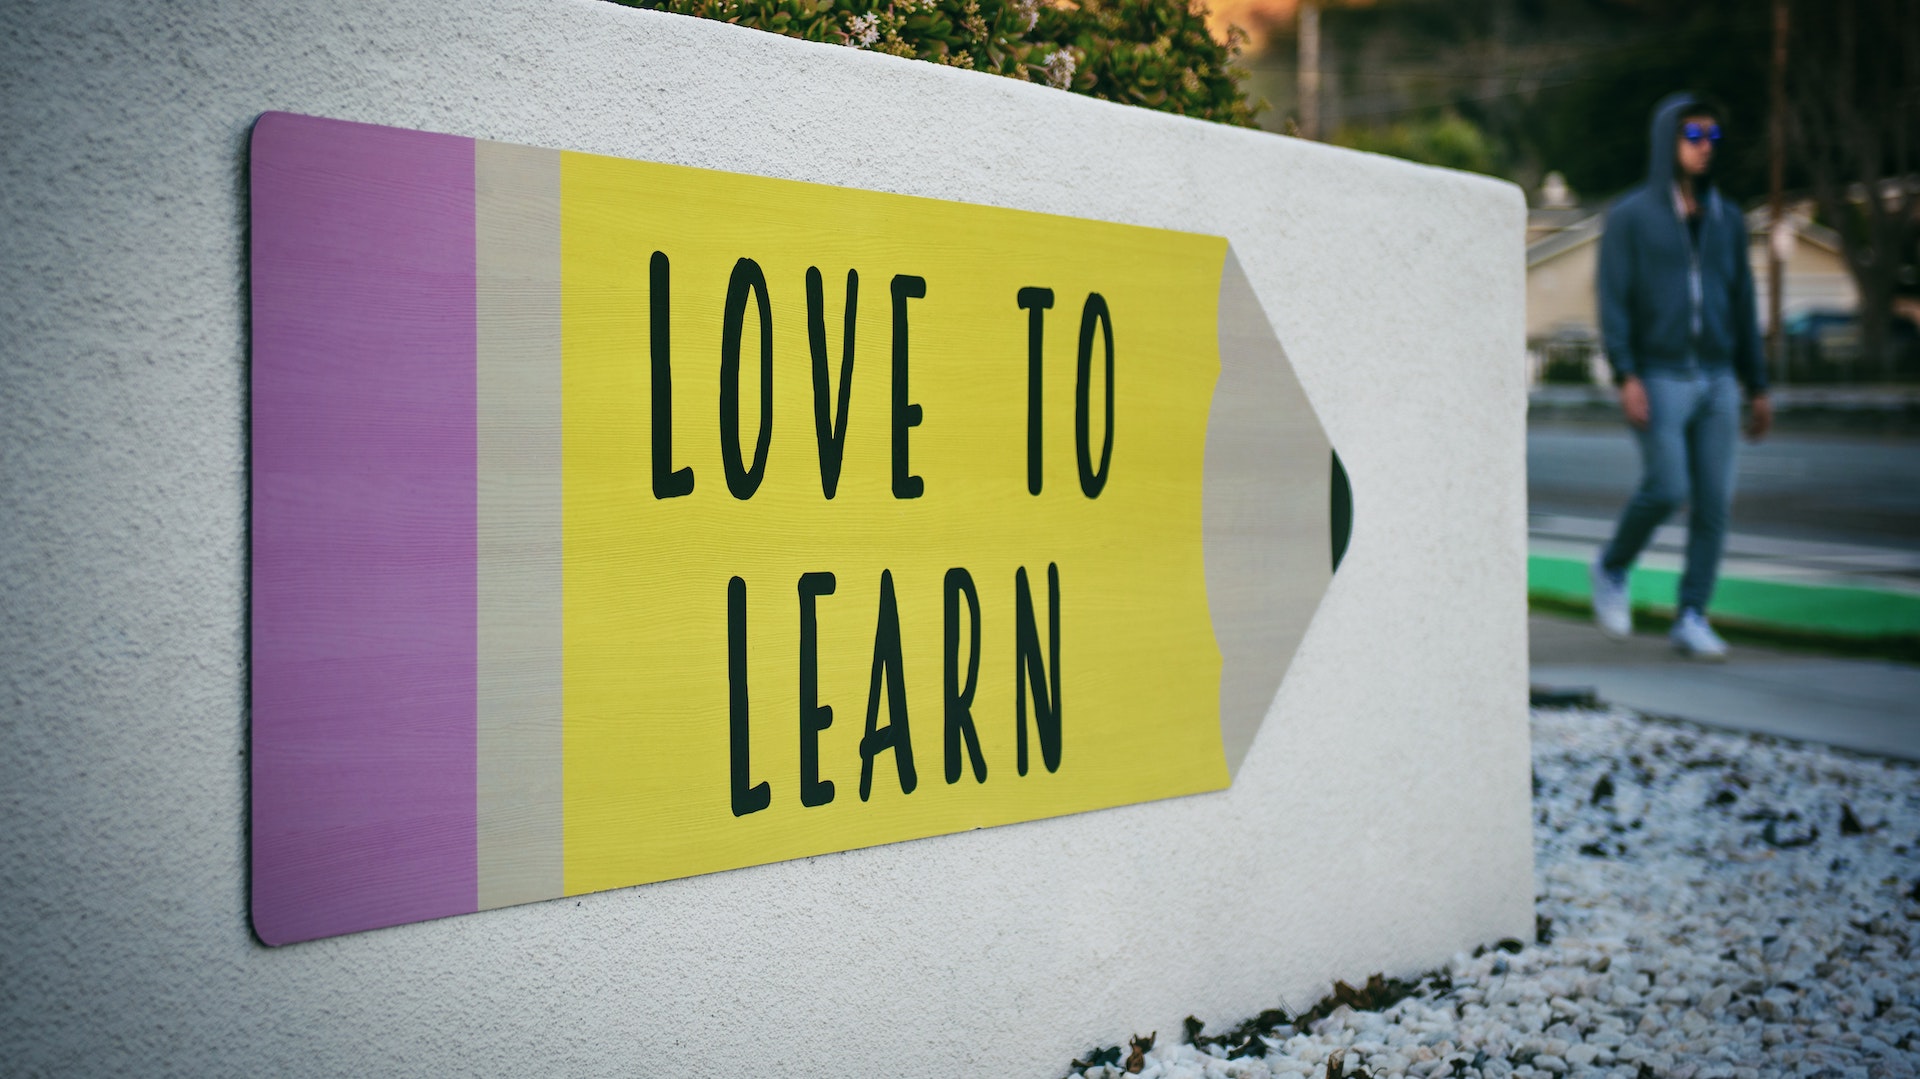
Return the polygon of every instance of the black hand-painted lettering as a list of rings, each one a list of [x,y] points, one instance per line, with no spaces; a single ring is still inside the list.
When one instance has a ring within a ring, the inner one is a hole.
[[[1053,305],[1054,297],[1051,288],[1025,287],[1017,291],[1017,306],[1029,311],[1028,344],[1028,469],[1027,473],[1029,493],[1037,496],[1042,491],[1043,475],[1042,469],[1043,334],[1044,311]]]
[[[925,298],[927,290],[925,278],[908,275],[895,275],[891,282],[892,310],[892,392],[891,396],[892,440],[892,493],[896,499],[919,498],[924,492],[924,479],[910,473],[908,431],[922,422],[921,405],[909,401],[908,373],[909,367],[908,298]]]
[[[728,487],[735,499],[750,499],[764,478],[773,425],[773,334],[767,283],[761,268],[752,259],[742,258],[737,261],[730,278],[723,316],[720,389],[720,437],[722,458]],[[751,468],[742,464],[740,442],[740,357],[743,323],[749,292],[757,299],[760,346],[760,413],[756,446]]]
[[[1060,628],[1061,604],[1057,566],[1051,562],[1048,567],[1049,619],[1048,659],[1043,663],[1032,596],[1025,567],[1016,570],[1016,767],[1019,775],[1028,773],[1027,702],[1029,677],[1032,683],[1034,722],[1044,764],[1049,773],[1057,771],[1061,756],[1061,707]]]
[[[746,588],[743,578],[734,575],[729,582],[727,596],[729,694],[729,733],[731,808],[736,817],[766,809],[771,801],[770,785],[767,781],[751,784],[750,757],[746,608]]]
[[[825,308],[822,279],[818,268],[809,267],[806,276],[809,339],[812,362],[815,422],[823,495],[830,500],[834,498],[842,469],[854,364],[858,277],[853,269],[848,269],[843,329],[843,342],[837,414],[833,407],[825,323]]]
[[[1107,304],[1099,293],[1090,293],[1084,307],[1078,346],[1076,392],[1076,433],[1078,468],[1081,487],[1087,498],[1098,497],[1107,481],[1114,440],[1114,419],[1115,399],[1113,330]],[[1103,445],[1098,468],[1094,467],[1091,454],[1090,409],[1092,344],[1096,321],[1103,333],[1105,353],[1105,417]]]
[[[872,786],[874,759],[882,751],[893,749],[902,794],[911,794],[918,784],[913,760],[904,677],[901,640],[896,596],[890,571],[883,570],[873,656],[872,674],[866,716],[865,729],[860,745],[862,767],[859,794],[863,802],[869,800]],[[889,724],[884,727],[877,727],[883,684],[889,703]]]
[[[836,580],[831,572],[802,573],[798,583],[800,643],[799,662],[799,723],[800,789],[802,805],[809,807],[824,805],[833,801],[835,790],[832,781],[819,779],[819,733],[831,726],[833,719],[831,706],[818,705],[818,636],[816,599],[835,592]]]
[[[970,574],[962,567],[948,569],[944,581],[944,669],[943,690],[945,725],[945,777],[948,784],[956,783],[962,774],[961,745],[963,738],[976,782],[985,782],[987,769],[971,710],[977,686],[981,644],[981,614],[978,594]],[[968,637],[966,674],[963,684],[959,674],[959,651],[961,646],[960,607],[963,597],[969,614],[970,630]]]
[[[695,486],[691,467],[673,468],[673,433],[670,314],[670,264],[664,252],[656,251],[651,255],[649,281],[651,375],[651,441],[652,489],[657,500],[689,495]]]

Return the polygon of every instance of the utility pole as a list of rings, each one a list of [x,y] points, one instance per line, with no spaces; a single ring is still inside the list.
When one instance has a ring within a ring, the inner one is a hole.
[[[1299,52],[1298,65],[1298,85],[1301,135],[1309,139],[1318,139],[1320,135],[1320,114],[1319,99],[1320,77],[1320,42],[1318,5],[1303,1],[1297,7]]]
[[[1791,238],[1784,215],[1784,189],[1786,122],[1785,80],[1789,18],[1787,0],[1773,0],[1773,45],[1770,72],[1770,224],[1767,243],[1769,292],[1767,337],[1769,358],[1775,381],[1782,383],[1786,381],[1787,361],[1782,325],[1782,295],[1784,279],[1784,261]]]

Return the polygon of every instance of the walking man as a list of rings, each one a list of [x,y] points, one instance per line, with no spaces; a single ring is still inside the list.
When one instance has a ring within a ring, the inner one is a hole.
[[[1659,525],[1684,501],[1690,504],[1686,553],[1671,641],[1687,657],[1713,661],[1725,659],[1727,647],[1705,619],[1728,529],[1743,390],[1748,406],[1746,434],[1757,442],[1773,421],[1760,346],[1744,216],[1711,185],[1711,168],[1721,129],[1715,109],[1691,95],[1675,94],[1661,101],[1653,113],[1648,181],[1621,198],[1608,215],[1599,258],[1598,295],[1603,343],[1625,414],[1640,447],[1644,473],[1611,538],[1591,566],[1594,616],[1604,634],[1622,640],[1632,633],[1627,573]]]

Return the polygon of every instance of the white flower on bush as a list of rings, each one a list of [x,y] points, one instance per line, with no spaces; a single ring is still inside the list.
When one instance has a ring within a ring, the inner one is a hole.
[[[1014,0],[1013,7],[1016,14],[1024,20],[1024,32],[1031,32],[1037,24],[1039,14],[1040,0]]]
[[[848,24],[848,44],[864,48],[872,47],[879,39],[878,17],[876,13],[871,12],[851,18]]]
[[[1061,48],[1049,54],[1043,62],[1043,70],[1049,84],[1055,88],[1066,89],[1070,87],[1075,73],[1076,63],[1071,53]]]

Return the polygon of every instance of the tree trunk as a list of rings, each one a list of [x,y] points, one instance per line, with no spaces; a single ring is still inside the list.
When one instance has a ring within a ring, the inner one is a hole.
[[[1907,0],[1801,0],[1793,14],[1796,52],[1790,60],[1788,126],[1799,162],[1807,171],[1821,216],[1841,234],[1846,262],[1858,288],[1863,369],[1882,379],[1894,373],[1889,331],[1902,260],[1920,230],[1920,208],[1912,178],[1917,167],[1915,137],[1920,131],[1920,5]]]

